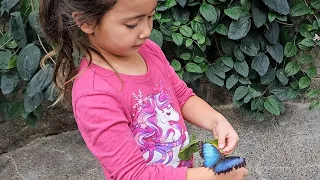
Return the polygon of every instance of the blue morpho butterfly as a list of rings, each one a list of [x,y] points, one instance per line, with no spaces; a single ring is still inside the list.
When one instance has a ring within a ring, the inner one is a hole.
[[[226,173],[229,172],[233,170],[233,168],[237,169],[245,166],[246,164],[245,158],[240,157],[236,156],[231,156],[227,157],[221,154],[221,153],[213,144],[209,143],[205,143],[201,141],[200,140],[198,144],[199,148],[200,155],[204,160],[204,167],[212,169],[216,174]]]

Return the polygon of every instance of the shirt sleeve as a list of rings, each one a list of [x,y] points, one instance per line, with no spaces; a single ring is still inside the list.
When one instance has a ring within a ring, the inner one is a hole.
[[[175,168],[161,164],[147,165],[135,140],[130,127],[130,123],[126,115],[126,111],[121,102],[117,100],[114,96],[108,93],[99,93],[91,95],[84,95],[77,100],[74,105],[74,110],[75,116],[79,129],[86,144],[89,149],[100,162],[105,170],[110,174],[110,179],[121,180],[127,179],[136,180],[165,180],[185,180],[186,178],[187,168],[183,167],[179,168]]]
[[[172,66],[170,64],[160,47],[155,43],[150,40],[150,44],[159,56],[159,57],[162,61],[164,64],[164,66],[168,73],[169,74],[171,83],[179,103],[180,108],[184,107],[183,106],[191,96],[194,96],[195,94],[192,89],[188,87],[184,81],[180,79],[180,78],[176,73]]]

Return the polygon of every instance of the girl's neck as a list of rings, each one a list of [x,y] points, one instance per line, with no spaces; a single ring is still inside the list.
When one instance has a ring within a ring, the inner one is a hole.
[[[143,75],[147,73],[148,69],[147,65],[142,56],[137,52],[137,53],[133,54],[129,56],[119,56],[108,53],[103,53],[103,58],[102,58],[98,55],[94,53],[92,53],[92,63],[93,63],[103,68],[113,71],[115,71],[121,74],[132,75]],[[85,56],[88,57],[90,56]]]

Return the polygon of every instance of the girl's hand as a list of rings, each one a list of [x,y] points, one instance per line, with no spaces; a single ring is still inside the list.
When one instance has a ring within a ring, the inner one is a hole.
[[[234,151],[235,147],[236,148],[239,138],[238,134],[236,132],[231,125],[224,116],[222,116],[218,119],[214,125],[213,130],[214,137],[218,139],[218,144],[219,148],[223,150],[224,154],[229,154]]]

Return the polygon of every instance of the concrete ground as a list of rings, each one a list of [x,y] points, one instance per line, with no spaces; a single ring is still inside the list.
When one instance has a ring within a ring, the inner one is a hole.
[[[286,113],[280,117],[266,117],[264,122],[259,122],[260,119],[250,116],[246,113],[241,112],[230,105],[215,108],[227,117],[239,134],[240,138],[239,147],[233,154],[247,158],[247,167],[249,170],[248,180],[320,180],[320,111],[309,111],[307,104],[292,104],[286,104],[287,108]],[[73,131],[38,139],[23,147],[4,154],[0,155],[0,180],[102,180],[104,177],[97,162],[87,149],[78,131]],[[188,124],[190,133],[194,133],[198,139],[212,139],[211,133],[202,130]],[[197,165],[201,165],[201,160],[197,154],[195,160]]]

